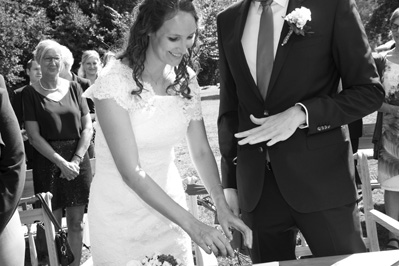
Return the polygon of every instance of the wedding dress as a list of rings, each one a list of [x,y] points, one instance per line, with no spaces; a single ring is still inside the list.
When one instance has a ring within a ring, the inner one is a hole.
[[[97,122],[95,147],[96,161],[96,173],[92,182],[88,208],[91,248],[94,265],[124,265],[131,260],[140,260],[155,253],[171,255],[182,261],[184,265],[193,265],[192,248],[191,239],[182,229],[146,204],[122,179],[117,169],[102,132],[101,127]],[[118,60],[114,60],[105,67],[96,81],[84,94],[85,97],[101,99],[113,99],[119,105],[128,111],[137,144],[141,166],[168,195],[186,209],[186,198],[181,178],[174,163],[174,146],[184,138],[191,120],[198,120],[202,119],[200,103],[199,86],[195,78],[190,84],[192,99],[186,99],[180,96],[157,96],[149,84],[144,83],[144,89],[139,97],[130,93],[138,88],[132,77],[132,70]]]

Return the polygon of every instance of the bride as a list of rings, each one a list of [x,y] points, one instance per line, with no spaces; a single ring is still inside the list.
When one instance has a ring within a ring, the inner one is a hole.
[[[182,261],[184,265],[193,265],[191,240],[195,241],[205,252],[218,254],[223,256],[234,255],[230,242],[232,235],[229,229],[234,228],[242,232],[245,243],[250,248],[252,244],[252,232],[243,222],[232,213],[226,202],[220,180],[216,163],[207,139],[200,104],[200,89],[195,77],[195,72],[188,67],[197,37],[198,16],[192,0],[144,0],[134,9],[134,21],[124,49],[118,56],[103,69],[95,83],[83,95],[94,100],[99,123],[96,129],[96,175],[92,183],[89,204],[89,221],[93,260],[95,265],[123,265],[132,260],[139,260],[154,253],[169,254]],[[181,178],[174,163],[174,146],[186,137],[193,162],[218,211],[218,218],[224,234],[194,218],[186,209],[186,199]]]

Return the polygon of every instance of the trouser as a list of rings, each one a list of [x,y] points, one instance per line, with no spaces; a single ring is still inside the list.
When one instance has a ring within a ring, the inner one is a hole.
[[[361,237],[361,232],[357,206],[355,202],[347,205],[331,209],[309,213],[300,213],[291,208],[284,199],[278,187],[272,169],[266,168],[266,172],[264,186],[260,201],[253,212],[242,212],[242,219],[253,231],[253,247],[250,252],[253,263],[261,263],[273,261],[294,260],[295,256],[296,236],[299,229],[304,236],[314,256],[318,257],[366,252],[366,248]],[[317,199],[310,199],[309,205],[313,200],[317,202]]]

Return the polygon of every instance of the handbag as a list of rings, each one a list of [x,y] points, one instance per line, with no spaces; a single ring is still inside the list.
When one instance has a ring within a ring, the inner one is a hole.
[[[74,256],[70,246],[67,239],[67,234],[65,230],[63,230],[55,218],[52,212],[40,193],[39,193],[35,195],[40,201],[47,215],[50,219],[54,225],[55,229],[55,242],[56,250],[59,262],[62,266],[66,266],[70,264],[74,261]]]

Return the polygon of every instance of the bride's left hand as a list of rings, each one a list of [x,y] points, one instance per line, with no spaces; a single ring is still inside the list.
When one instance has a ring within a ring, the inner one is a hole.
[[[227,238],[231,241],[233,238],[231,229],[234,229],[240,231],[243,236],[245,246],[246,246],[251,249],[252,247],[252,231],[241,219],[234,215],[230,209],[228,208],[218,208],[217,213],[218,220]]]
[[[217,256],[224,256],[222,257],[230,256],[234,256],[234,252],[228,239],[220,231],[215,228],[205,224],[194,218],[193,223],[188,223],[190,224],[189,228],[185,229],[185,230],[190,236],[193,241],[199,246],[208,254],[214,253]]]

